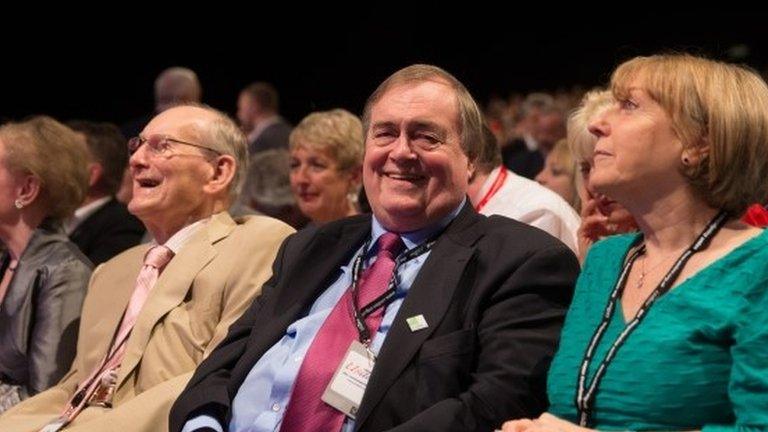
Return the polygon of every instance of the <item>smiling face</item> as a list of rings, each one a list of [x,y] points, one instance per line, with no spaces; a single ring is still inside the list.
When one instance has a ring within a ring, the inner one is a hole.
[[[323,223],[342,218],[350,214],[353,209],[347,197],[350,192],[354,192],[359,184],[359,174],[339,170],[338,164],[328,151],[323,149],[309,146],[297,145],[291,150],[290,167],[290,178],[291,188],[302,213],[317,223]]]
[[[161,231],[172,231],[211,214],[214,198],[206,192],[205,186],[214,174],[214,169],[204,150],[190,146],[171,142],[166,152],[162,154],[153,153],[147,144],[140,146],[130,158],[129,164],[133,182],[133,194],[127,208],[150,228],[156,227]],[[201,139],[196,132],[214,118],[212,114],[200,108],[184,106],[170,109],[156,116],[143,130],[141,136],[145,138],[155,135],[162,135],[178,140],[195,143]]]
[[[366,137],[366,147],[363,165],[363,183],[374,214],[387,229],[396,232],[407,232],[427,227],[446,216],[458,206],[466,195],[470,173],[470,163],[460,144],[459,112],[454,90],[444,81],[424,81],[412,83],[396,85],[385,92],[371,108],[369,127]]]
[[[666,193],[673,188],[687,183],[680,171],[681,156],[683,151],[683,144],[673,129],[671,119],[668,113],[642,89],[642,82],[635,80],[629,87],[627,97],[622,97],[609,109],[595,119],[590,125],[590,131],[598,137],[593,154],[593,164],[589,180],[590,187],[600,193],[608,195],[623,203],[627,203],[646,193]]]

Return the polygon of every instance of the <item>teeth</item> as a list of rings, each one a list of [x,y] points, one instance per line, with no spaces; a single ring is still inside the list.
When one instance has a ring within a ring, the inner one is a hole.
[[[414,180],[418,178],[418,177],[413,175],[393,174],[388,174],[388,176],[395,179],[404,180]]]

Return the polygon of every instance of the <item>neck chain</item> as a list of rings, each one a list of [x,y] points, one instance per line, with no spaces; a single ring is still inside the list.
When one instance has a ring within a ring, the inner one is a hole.
[[[636,290],[641,290],[643,286],[646,276],[651,273],[657,269],[663,264],[669,261],[669,259],[675,256],[675,253],[671,253],[666,257],[651,267],[650,269],[646,270],[647,252],[644,246],[641,253],[642,262],[641,264],[640,275],[638,279],[635,284]]]

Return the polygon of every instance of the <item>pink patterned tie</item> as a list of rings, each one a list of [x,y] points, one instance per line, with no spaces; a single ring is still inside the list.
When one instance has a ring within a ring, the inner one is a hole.
[[[101,389],[99,384],[113,381],[124,355],[128,337],[145,302],[151,289],[155,284],[161,271],[175,254],[167,247],[158,245],[151,248],[146,254],[143,266],[137,278],[135,287],[123,317],[118,331],[106,356],[99,365],[86,380],[81,383],[62,414],[62,419],[66,419],[67,423],[72,421],[87,405],[92,396],[99,390],[106,390],[103,385]]]
[[[289,404],[284,415],[281,427],[281,432],[318,431],[340,431],[345,415],[321,400],[322,395],[353,340],[359,337],[354,321],[351,290],[349,288],[335,306],[317,333],[304,359],[294,384]],[[385,233],[378,239],[379,249],[376,262],[362,274],[359,290],[358,308],[365,306],[385,293],[395,266],[395,258],[405,246],[398,235],[391,233]],[[371,335],[375,334],[382,320],[385,308],[382,307],[367,317],[365,321]]]

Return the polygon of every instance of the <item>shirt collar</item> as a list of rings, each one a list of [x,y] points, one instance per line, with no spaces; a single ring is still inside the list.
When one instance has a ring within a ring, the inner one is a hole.
[[[71,234],[82,222],[97,211],[102,207],[107,204],[112,197],[110,196],[105,196],[94,201],[75,210],[73,217],[66,223],[65,229],[67,234]]]
[[[465,196],[459,205],[451,212],[436,223],[422,229],[406,233],[401,233],[400,236],[404,244],[409,250],[416,247],[439,232],[446,228],[448,224],[456,218],[465,204],[466,198]],[[387,232],[378,220],[374,214],[372,220],[372,226],[371,245],[374,245],[380,236]]]
[[[174,234],[165,242],[164,246],[170,249],[174,254],[178,254],[179,252],[192,236],[207,224],[211,217],[210,217],[197,221],[183,228]]]

